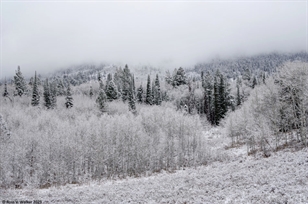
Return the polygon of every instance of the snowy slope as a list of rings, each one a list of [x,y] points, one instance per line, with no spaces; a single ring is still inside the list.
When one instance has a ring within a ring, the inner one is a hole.
[[[221,162],[215,162],[207,166],[198,167],[184,170],[180,170],[175,173],[163,173],[147,177],[137,178],[131,178],[123,180],[94,182],[80,186],[76,185],[69,185],[61,187],[37,190],[0,190],[0,200],[41,200],[47,203],[292,203],[296,204],[301,203],[308,203],[308,148],[295,152],[289,151],[274,153],[268,158],[257,158],[241,155],[234,157],[229,161]],[[242,150],[233,149],[228,151],[234,151],[238,152]]]

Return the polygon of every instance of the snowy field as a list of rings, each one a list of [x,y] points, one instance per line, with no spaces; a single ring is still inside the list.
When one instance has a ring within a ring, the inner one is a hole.
[[[0,196],[1,200],[15,201],[26,201],[40,200],[44,203],[292,203],[296,204],[303,203],[308,203],[308,148],[297,151],[293,151],[289,149],[273,154],[268,158],[246,156],[245,151],[245,146],[242,147],[225,150],[225,153],[230,155],[229,160],[221,162],[214,162],[209,165],[195,168],[190,168],[183,170],[179,170],[174,173],[165,172],[158,174],[146,177],[96,182],[92,182],[82,185],[69,185],[37,190],[26,189],[20,190],[0,190]],[[210,140],[215,143],[221,141],[220,137],[215,139],[215,132],[211,132],[208,136]],[[220,143],[220,148],[225,144]]]

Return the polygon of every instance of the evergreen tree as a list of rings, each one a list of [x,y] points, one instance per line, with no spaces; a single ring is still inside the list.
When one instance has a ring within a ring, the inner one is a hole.
[[[7,88],[7,82],[5,78],[4,90],[3,97],[8,97],[9,95]]]
[[[107,76],[107,85],[108,83],[108,82],[112,81],[112,75],[109,73]]]
[[[113,81],[109,81],[106,89],[106,95],[108,100],[110,101],[115,100],[117,99],[119,94],[118,93],[117,87],[114,83]]]
[[[35,70],[35,74],[33,84],[33,90],[31,104],[32,106],[36,106],[39,105],[40,96],[39,95],[37,81],[37,75]]]
[[[137,90],[137,102],[141,104],[142,102],[143,104],[143,88],[141,84],[140,86]]]
[[[91,85],[90,88],[89,95],[92,100],[93,94],[93,89]]]
[[[220,102],[220,97],[218,81],[219,77],[220,74],[218,70],[217,70],[216,74],[214,78],[214,99],[213,103],[214,107],[214,117],[212,123],[212,124],[217,125],[218,125],[219,117],[221,111]]]
[[[220,111],[218,116],[218,120],[221,120],[225,115],[227,111],[228,102],[227,101],[227,92],[225,84],[225,82],[224,78],[222,74],[220,74],[219,79],[220,77],[219,90],[219,99]]]
[[[160,84],[158,74],[156,76],[154,90],[154,104],[159,105],[161,105],[162,100],[160,88]]]
[[[176,71],[176,75],[174,77],[174,86],[178,86],[182,85],[187,84],[187,81],[184,69],[181,67]]]
[[[99,88],[101,89],[99,91],[98,98],[96,100],[97,105],[98,103],[98,107],[101,112],[105,112],[106,110],[106,105],[107,97],[105,93],[104,89]]]
[[[128,98],[129,93],[132,81],[132,76],[128,67],[128,65],[125,65],[125,67],[123,71],[122,80],[122,99],[124,103]]]
[[[16,76],[14,76],[15,87],[16,89],[17,95],[22,96],[26,91],[26,83],[22,74],[20,70],[20,66],[18,66],[18,70],[16,72]]]
[[[152,93],[151,86],[150,75],[148,75],[147,84],[146,95],[146,99],[145,103],[149,105],[152,105]]]
[[[173,79],[169,71],[166,71],[166,75],[165,80],[167,84],[173,85]]]
[[[252,86],[253,90],[257,84],[257,80],[255,76],[253,77]]]
[[[236,106],[240,106],[241,104],[241,100],[240,91],[239,84],[236,85],[237,91],[236,102]]]
[[[129,95],[128,99],[129,103],[129,110],[133,113],[137,112],[136,111],[135,98],[133,91],[133,87],[131,85],[131,90],[129,91]]]
[[[204,86],[204,113],[206,114],[207,120],[213,124],[214,122],[214,116],[213,99],[213,89],[214,87],[212,83],[213,83],[213,81],[212,77],[208,71],[206,77],[205,75]]]
[[[50,93],[50,86],[48,80],[49,79],[46,79],[44,85],[44,90],[43,94],[44,98],[44,106],[48,109],[50,109],[52,105]]]
[[[72,108],[73,106],[73,99],[70,86],[70,83],[68,83],[66,94],[66,103],[65,101],[66,108]]]
[[[59,79],[57,85],[57,96],[61,96],[65,95],[65,89],[64,91],[65,88],[63,82],[63,80],[61,79]]]
[[[99,83],[102,82],[102,77],[100,72],[98,72],[98,77],[97,78]]]
[[[57,89],[57,85],[56,81],[53,81],[50,85],[50,95],[51,107],[52,109],[56,107],[57,99],[57,91],[58,93]]]

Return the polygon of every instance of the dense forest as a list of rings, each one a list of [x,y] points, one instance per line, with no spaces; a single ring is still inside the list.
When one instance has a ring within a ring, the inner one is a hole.
[[[214,60],[209,63],[198,64],[192,69],[176,68],[171,74],[169,70],[163,75],[154,68],[145,76],[138,71],[134,73],[127,64],[123,68],[112,65],[88,65],[62,70],[44,78],[36,73],[28,80],[23,77],[22,70],[19,65],[13,79],[4,80],[1,86],[0,142],[0,186],[6,188],[12,187],[21,188],[26,186],[45,187],[70,183],[83,183],[90,180],[146,175],[163,170],[171,171],[182,168],[208,164],[212,161],[221,160],[221,155],[209,149],[201,133],[207,128],[218,126],[223,128],[225,136],[230,138],[230,146],[246,144],[248,153],[262,152],[267,158],[271,152],[288,145],[307,146],[308,102],[308,84],[307,53],[284,54],[271,54],[225,60]]]

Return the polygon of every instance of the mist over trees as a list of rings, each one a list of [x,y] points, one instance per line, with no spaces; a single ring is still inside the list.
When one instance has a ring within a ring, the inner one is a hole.
[[[206,164],[215,158],[207,148],[206,140],[203,136],[204,127],[223,127],[225,135],[230,138],[231,146],[245,143],[249,154],[261,150],[265,156],[269,156],[271,152],[288,145],[307,146],[308,98],[308,89],[307,54],[299,53],[291,55],[279,55],[275,54],[234,60],[235,61],[217,61],[204,65],[196,65],[195,71],[178,67],[171,74],[168,70],[165,75],[157,73],[148,73],[142,78],[125,64],[124,68],[110,66],[114,69],[99,69],[89,66],[85,69],[80,68],[61,71],[62,74],[44,78],[35,72],[29,83],[23,78],[22,71],[19,66],[13,81],[3,83],[1,98],[0,129],[1,150],[0,155],[0,186],[6,188],[12,187],[19,188],[28,186],[45,187],[70,183],[83,183],[90,180],[146,175],[163,170],[169,171]],[[13,92],[14,98],[6,100]],[[285,59],[295,59],[288,62],[284,63]],[[232,64],[230,69],[225,68]]]

